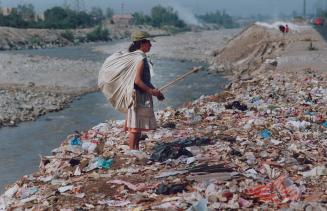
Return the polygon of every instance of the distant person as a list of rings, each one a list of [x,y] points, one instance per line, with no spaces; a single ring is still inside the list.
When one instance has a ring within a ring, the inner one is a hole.
[[[286,30],[286,27],[283,25],[279,25],[279,30],[284,34]]]
[[[288,33],[289,31],[289,27],[287,23],[285,26],[285,33]]]
[[[153,108],[153,101],[152,96],[156,96],[158,100],[162,101],[165,99],[163,94],[157,89],[152,85],[151,80],[150,68],[152,68],[152,65],[146,56],[145,56],[143,60],[136,65],[136,73],[134,83],[134,88],[135,92],[134,98],[134,102],[130,108],[129,106],[126,118],[125,127],[125,131],[128,131],[129,135],[129,146],[131,150],[139,150],[139,143],[142,131],[156,130],[156,121]],[[137,31],[132,34],[132,43],[127,51],[134,52],[138,51],[143,54],[149,52],[152,46],[151,41],[152,40],[149,33],[142,31]]]

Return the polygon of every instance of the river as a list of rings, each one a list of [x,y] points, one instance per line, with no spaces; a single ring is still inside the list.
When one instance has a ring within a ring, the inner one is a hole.
[[[13,183],[22,176],[34,172],[38,169],[39,160],[39,155],[50,155],[52,149],[57,148],[65,138],[76,130],[81,131],[86,130],[97,124],[109,119],[123,119],[123,115],[113,110],[111,106],[106,102],[102,93],[97,92],[82,96],[73,101],[66,109],[40,117],[36,121],[20,123],[17,127],[0,129],[0,138],[1,142],[0,147],[0,193],[2,193],[6,184]],[[162,109],[168,106],[176,107],[182,104],[196,99],[203,95],[209,95],[221,91],[227,82],[221,75],[204,72],[200,72],[190,76],[173,87],[164,92],[166,100],[160,103],[155,102],[155,109]],[[69,59],[81,59],[95,61],[102,61],[108,56],[103,54],[93,52],[90,44],[81,46],[48,49],[13,51],[12,53],[18,53],[28,55],[41,55],[45,56]],[[189,69],[194,66],[203,65],[198,63],[173,60],[166,60],[154,59],[154,67],[153,84],[159,87],[164,84],[180,75]]]

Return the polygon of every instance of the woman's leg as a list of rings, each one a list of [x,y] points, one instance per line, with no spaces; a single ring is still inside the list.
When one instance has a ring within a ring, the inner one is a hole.
[[[129,132],[129,145],[130,149],[134,149],[135,144],[137,140],[137,133],[133,132]]]
[[[137,138],[134,146],[134,149],[139,150],[139,145],[141,134],[139,131],[136,135]]]
[[[139,145],[140,133],[138,132],[129,132],[129,145],[130,149],[135,150],[139,150]]]

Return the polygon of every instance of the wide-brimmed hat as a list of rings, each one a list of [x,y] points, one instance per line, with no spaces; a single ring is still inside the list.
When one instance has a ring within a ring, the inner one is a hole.
[[[132,41],[135,42],[142,40],[149,40],[154,42],[156,41],[152,38],[154,37],[147,32],[145,31],[136,31],[132,33],[131,38]]]

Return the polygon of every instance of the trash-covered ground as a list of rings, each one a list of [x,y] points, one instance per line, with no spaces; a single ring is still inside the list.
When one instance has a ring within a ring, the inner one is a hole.
[[[49,209],[68,210],[187,210],[256,209],[273,210],[277,209],[300,210],[306,209],[326,210],[327,188],[326,150],[327,142],[327,95],[326,72],[308,68],[290,72],[275,67],[277,60],[269,60],[256,71],[234,82],[222,93],[211,96],[205,96],[178,109],[168,108],[157,113],[157,117],[159,128],[155,131],[143,135],[141,144],[142,154],[127,150],[127,135],[123,130],[123,122],[112,121],[99,124],[88,131],[78,132],[68,136],[59,148],[53,150],[53,155],[42,157],[39,172],[25,176],[9,187],[0,198],[0,210],[45,210]]]

